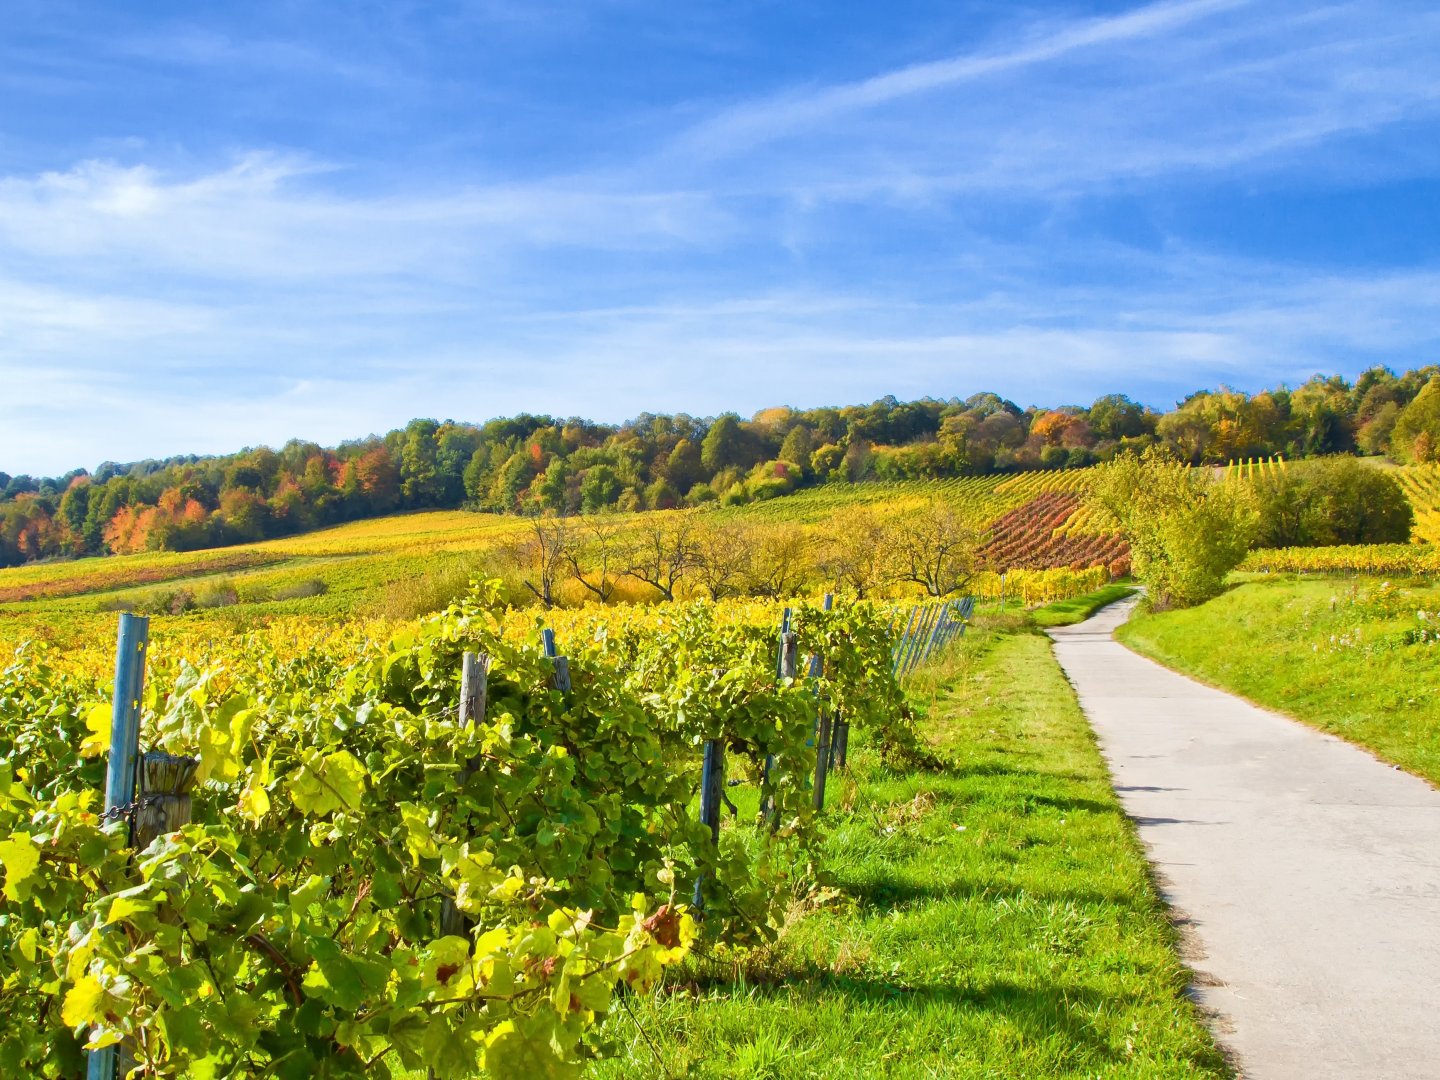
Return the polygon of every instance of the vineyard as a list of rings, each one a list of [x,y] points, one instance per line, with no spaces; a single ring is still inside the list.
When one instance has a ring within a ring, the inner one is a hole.
[[[1242,571],[1269,573],[1346,573],[1403,576],[1440,573],[1440,550],[1430,545],[1375,544],[1371,545],[1340,545],[1328,547],[1301,547],[1257,550],[1250,553],[1240,567]]]
[[[1415,511],[1414,540],[1440,546],[1440,464],[1408,466],[1395,470],[1395,476]]]
[[[215,610],[245,611],[247,617],[395,615],[391,594],[405,591],[406,583],[449,576],[461,590],[471,576],[506,576],[506,559],[530,528],[529,519],[458,511],[434,511],[372,519],[297,536],[231,548],[184,553],[144,554],[30,565],[0,571],[0,639],[17,637],[2,627],[7,612],[46,617],[31,623],[72,622],[100,612],[126,609],[165,613],[193,612],[193,618],[210,619]],[[744,527],[761,540],[784,531],[809,550],[806,561],[815,564],[839,514],[865,506],[884,516],[900,515],[936,496],[961,511],[966,520],[997,532],[991,551],[995,571],[1069,569],[1100,565],[1123,569],[1124,543],[1096,528],[1079,502],[1089,475],[1084,469],[922,482],[835,484],[741,507],[609,515],[603,520],[623,537],[656,523],[689,520],[701,528]],[[653,590],[622,581],[615,599],[639,602],[655,600]],[[589,595],[574,582],[565,582],[560,597],[567,606],[585,603]],[[817,594],[830,584],[812,564],[804,588]],[[681,582],[680,596],[697,596],[694,582]],[[1070,513],[1060,517],[1056,506],[1070,506]],[[526,599],[523,587],[511,599]],[[1067,578],[1057,573],[1055,587]]]
[[[101,789],[111,710],[95,675],[53,668],[42,651],[0,671],[0,846],[13,970],[0,992],[8,1017],[0,1057],[26,1075],[75,1075],[86,1051],[119,1045],[156,1076],[220,1076],[234,1069],[280,1076],[386,1075],[391,1065],[435,1067],[441,1075],[561,1076],[574,1072],[619,987],[642,991],[689,950],[749,945],[773,938],[793,891],[812,871],[820,805],[815,735],[823,710],[896,761],[921,753],[893,672],[894,613],[865,603],[796,608],[785,634],[775,605],[682,605],[573,614],[549,639],[534,622],[496,612],[493,591],[376,644],[357,636],[335,641],[318,628],[307,645],[256,639],[203,667],[156,642],[138,700],[146,777],[182,754],[195,762],[170,793],[193,802],[189,824],[150,840],[137,857],[126,850],[154,788],[129,813],[102,814]],[[740,782],[730,817],[701,825],[695,802],[704,745],[711,771]],[[462,654],[483,656],[479,686],[461,690]]]

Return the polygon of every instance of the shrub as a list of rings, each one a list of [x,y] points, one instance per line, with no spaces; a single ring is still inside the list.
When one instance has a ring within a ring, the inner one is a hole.
[[[1414,520],[1413,510],[1399,484],[1389,474],[1348,456],[1299,463],[1253,479],[1259,502],[1261,519],[1255,542],[1259,547],[1321,546],[1407,542]]]
[[[225,580],[208,584],[200,588],[194,595],[193,606],[202,609],[211,609],[235,605],[239,600],[238,592],[233,582]]]
[[[1130,543],[1134,575],[1147,585],[1154,608],[1193,606],[1221,593],[1226,574],[1243,560],[1258,526],[1259,515],[1254,491],[1240,477],[1219,477],[1207,470],[1193,469],[1154,447],[1139,456],[1127,451],[1097,469],[1089,500],[1096,513],[1119,528]]]
[[[275,590],[271,595],[272,599],[279,601],[303,599],[321,595],[328,591],[328,586],[323,580],[311,578]]]

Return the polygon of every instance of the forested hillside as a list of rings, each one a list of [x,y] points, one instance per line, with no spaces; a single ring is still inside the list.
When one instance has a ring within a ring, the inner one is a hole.
[[[44,479],[0,473],[0,566],[59,556],[185,550],[256,541],[395,511],[461,507],[519,513],[662,509],[713,502],[739,506],[817,484],[944,477],[1087,466],[1125,449],[1163,443],[1196,465],[1275,455],[1293,458],[1340,453],[1388,454],[1403,462],[1440,461],[1440,368],[1432,366],[1397,375],[1382,367],[1369,370],[1352,384],[1337,376],[1251,395],[1227,389],[1197,392],[1169,412],[1155,412],[1121,395],[1106,395],[1090,405],[1024,409],[990,392],[960,399],[901,402],[889,397],[865,406],[800,410],[772,407],[746,420],[729,413],[713,419],[645,413],[619,426],[527,414],[478,424],[418,419],[395,431],[326,448],[296,439],[277,451],[262,447],[224,456],[115,464]]]

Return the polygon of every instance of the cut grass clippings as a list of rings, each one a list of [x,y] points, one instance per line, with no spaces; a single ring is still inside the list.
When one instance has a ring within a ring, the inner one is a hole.
[[[981,629],[964,638],[916,682],[916,696],[927,714],[922,727],[949,764],[939,772],[891,773],[862,751],[849,778],[832,777],[822,860],[832,886],[801,906],[779,943],[765,953],[726,964],[697,958],[656,994],[617,1011],[606,1027],[618,1056],[586,1071],[595,1077],[898,1077],[1225,1077],[1229,1070],[1183,990],[1186,982],[1170,927],[1131,827],[1121,811],[1088,727],[1045,639],[1038,634]]]
[[[1351,741],[1436,784],[1440,784],[1440,585],[1432,581],[1389,582],[1378,578],[1275,577],[1246,581],[1205,604],[1190,609],[1138,614],[1116,633],[1124,644],[1170,667]]]

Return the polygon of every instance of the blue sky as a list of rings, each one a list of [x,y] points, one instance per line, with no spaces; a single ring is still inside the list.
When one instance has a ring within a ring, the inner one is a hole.
[[[1383,363],[1398,368],[1440,361],[1440,10],[1430,0],[1339,4],[1186,0],[1147,4],[954,2],[500,3],[102,3],[8,0],[0,40],[0,470],[52,474],[80,465],[310,438],[325,443],[398,426],[415,416],[477,420],[524,410],[619,420],[644,410],[698,414],[995,390],[1023,404],[1084,403],[1113,390],[1165,408],[1192,389],[1224,383],[1250,389]]]

